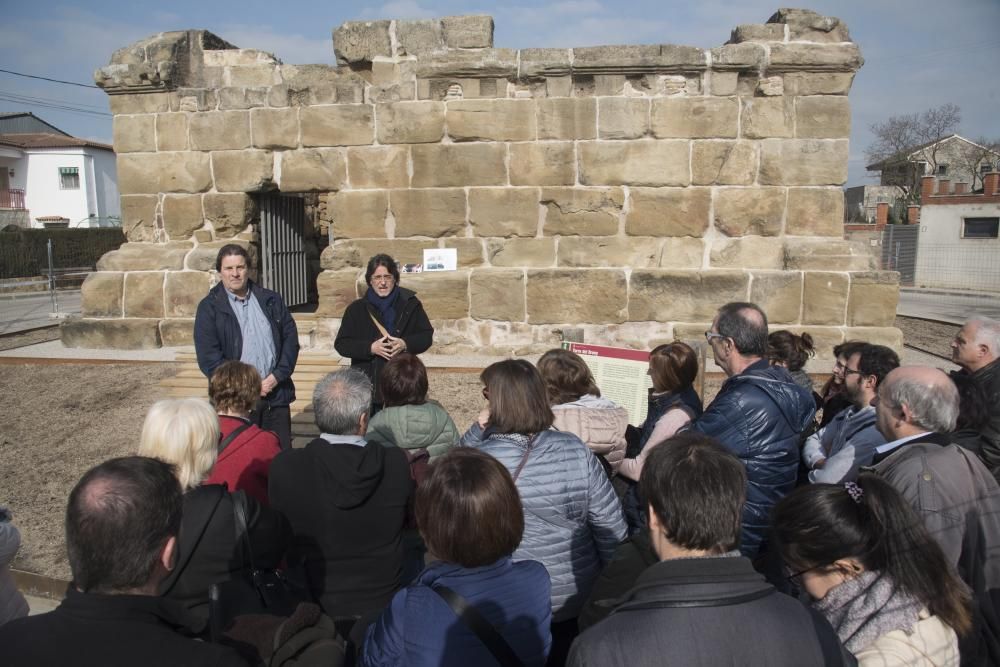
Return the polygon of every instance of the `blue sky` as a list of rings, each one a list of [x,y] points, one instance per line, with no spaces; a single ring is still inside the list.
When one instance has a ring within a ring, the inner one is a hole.
[[[0,69],[92,84],[92,70],[107,63],[113,51],[158,31],[207,28],[237,46],[270,51],[287,63],[334,63],[331,31],[344,21],[377,18],[422,18],[458,14],[486,13],[495,17],[495,46],[512,48],[584,46],[606,44],[673,43],[709,48],[723,44],[738,23],[763,23],[781,4],[774,0],[697,0],[683,3],[660,0],[571,0],[496,4],[479,0],[394,0],[384,3],[301,0],[268,1],[180,0],[168,3],[133,0],[130,4],[100,0],[74,4],[42,1],[5,4],[0,34]],[[849,185],[868,182],[864,169],[864,149],[870,142],[869,125],[892,115],[919,111],[948,102],[959,104],[963,113],[961,132],[966,136],[1000,138],[1000,86],[995,69],[1000,59],[1000,0],[814,0],[806,7],[845,20],[866,61],[850,92],[853,114]],[[49,83],[0,73],[0,95],[30,96],[107,114],[107,96],[99,90]],[[75,136],[111,142],[111,116],[82,114],[0,100],[0,111],[31,111]]]

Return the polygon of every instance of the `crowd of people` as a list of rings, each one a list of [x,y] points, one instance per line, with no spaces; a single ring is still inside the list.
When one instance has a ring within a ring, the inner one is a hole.
[[[815,350],[809,335],[770,330],[762,308],[743,302],[722,305],[704,337],[727,380],[707,405],[695,390],[697,351],[681,341],[659,346],[649,353],[650,393],[644,422],[629,425],[627,411],[603,396],[584,360],[561,348],[544,354],[537,363],[508,358],[483,370],[481,412],[463,433],[431,394],[427,370],[416,354],[431,346],[431,325],[413,293],[400,294],[395,262],[377,255],[368,265],[369,295],[357,302],[336,347],[356,362],[318,381],[311,402],[320,435],[301,448],[289,448],[283,429],[294,387],[281,359],[294,363],[295,351],[282,351],[284,308],[245,279],[246,255],[235,251],[218,259],[226,290],[209,296],[202,335],[223,340],[211,358],[209,398],[157,401],[146,415],[136,456],[108,460],[87,472],[69,495],[65,539],[74,580],[57,610],[30,618],[0,564],[0,642],[5,664],[234,665],[238,664],[477,665],[1000,665],[1000,323],[976,318],[961,328],[952,344],[958,372],[904,365],[890,348],[857,340],[836,346],[831,378],[817,391],[802,368]],[[0,521],[0,559],[18,534],[6,514]],[[231,596],[239,582],[257,594],[251,604]],[[278,662],[278,647],[293,645],[298,662]],[[219,315],[222,306],[247,309],[241,316]],[[243,328],[260,316],[255,337]]]

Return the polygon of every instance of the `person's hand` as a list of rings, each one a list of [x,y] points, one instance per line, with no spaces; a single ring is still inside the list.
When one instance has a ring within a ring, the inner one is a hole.
[[[826,458],[821,458],[813,464],[813,468],[816,469],[822,469],[824,466],[827,460]]]
[[[387,360],[392,357],[391,348],[390,337],[386,336],[378,339],[373,342],[370,349],[372,354],[383,358]]]
[[[481,410],[478,416],[477,421],[482,429],[485,429],[489,420],[490,416],[490,412],[489,405]]]
[[[406,344],[404,339],[388,336],[387,336],[389,352],[389,357],[395,356],[397,354],[406,350]]]
[[[262,380],[261,391],[261,397],[265,397],[277,386],[278,382],[272,373],[267,376],[267,377]]]

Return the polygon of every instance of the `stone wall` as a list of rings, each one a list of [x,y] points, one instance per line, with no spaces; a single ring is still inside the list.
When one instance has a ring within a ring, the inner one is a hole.
[[[582,329],[586,341],[640,347],[700,335],[724,301],[750,299],[763,305],[775,327],[810,331],[822,349],[853,336],[900,346],[900,332],[892,327],[898,291],[896,274],[873,272],[869,253],[841,238],[850,123],[848,90],[863,59],[841,21],[804,10],[780,10],[766,24],[737,26],[728,43],[715,49],[660,45],[515,50],[494,48],[490,16],[345,23],[332,34],[339,66],[285,65],[266,53],[233,47],[208,32],[163,33],[119,51],[94,77],[110,95],[127,245],[105,257],[84,288],[84,318],[63,330],[66,344],[129,346],[188,342],[194,306],[212,281],[210,259],[229,237],[254,242],[255,192],[318,192],[323,223],[332,233],[317,283],[324,345],[334,336],[344,306],[362,292],[363,265],[374,252],[388,252],[403,263],[421,262],[423,248],[458,248],[459,271],[404,276],[404,284],[418,292],[437,328],[436,352],[526,353],[550,348],[565,328]]]

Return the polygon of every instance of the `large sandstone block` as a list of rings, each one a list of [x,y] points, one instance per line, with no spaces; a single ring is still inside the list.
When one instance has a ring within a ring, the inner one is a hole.
[[[161,344],[158,327],[158,321],[154,319],[74,319],[65,320],[60,327],[60,333],[63,346],[71,348],[133,350],[159,348]]]
[[[620,323],[626,320],[628,297],[627,281],[624,270],[610,269],[556,269],[552,270],[528,270],[527,275],[526,297],[527,301],[527,321],[532,324],[566,323]]]
[[[899,273],[892,271],[875,271],[850,274],[851,282],[847,313],[847,325],[854,326],[890,327],[894,324],[899,297]]]
[[[842,328],[835,327],[787,325],[777,325],[770,330],[785,329],[797,335],[808,333],[812,338],[816,353],[815,360],[834,362],[833,348],[845,341],[844,332]],[[827,370],[823,365],[819,365],[820,372]]]
[[[338,64],[345,65],[353,63],[369,63],[379,56],[393,56],[389,31],[391,22],[387,20],[377,21],[347,21],[333,31],[334,48]]]
[[[161,320],[159,323],[159,331],[161,342],[163,347],[170,347],[193,346],[194,342],[193,338],[194,318],[188,319],[179,319]]]
[[[753,272],[750,293],[750,302],[755,303],[763,309],[770,324],[792,324],[800,321],[800,314],[803,298],[803,281],[801,272]]]
[[[607,97],[598,98],[599,138],[612,140],[641,138],[648,133],[650,124],[650,100],[642,98]]]
[[[701,269],[704,263],[705,244],[702,239],[690,237],[674,237],[664,239],[657,267],[671,269]]]
[[[785,230],[786,235],[843,237],[844,203],[844,196],[842,188],[789,188]]]
[[[156,225],[156,210],[159,198],[155,195],[124,195],[120,197],[122,228],[128,241],[138,242],[154,240]]]
[[[810,72],[791,72],[784,75],[784,87],[786,94],[802,96],[819,95],[847,95],[850,90],[855,74],[851,72],[822,73]]]
[[[509,237],[514,236],[533,237],[537,233],[539,222],[539,194],[537,188],[470,188],[469,193],[469,218],[474,234],[483,237]]]
[[[403,101],[394,103],[377,105],[376,109],[378,142],[385,144],[403,143],[407,144],[426,143],[435,143],[443,139],[445,123],[445,103],[436,101]]]
[[[624,202],[624,192],[618,188],[546,188],[541,191],[541,204],[546,210],[543,232],[546,236],[560,235],[607,236],[616,234],[619,227],[619,220]]]
[[[192,243],[184,241],[175,241],[167,243],[125,243],[117,250],[106,253],[98,260],[96,267],[98,271],[131,271],[154,270],[182,270],[185,256],[192,249]]]
[[[510,178],[512,185],[535,185],[546,186],[573,185],[576,180],[576,160],[573,142],[542,142],[540,143],[516,143],[510,145]]]
[[[523,322],[525,318],[525,280],[524,271],[517,269],[483,269],[472,272],[470,280],[471,305],[470,316],[482,320],[496,320],[504,322]]]
[[[211,278],[209,273],[204,271],[183,271],[167,273],[163,291],[165,308],[167,317],[193,317],[196,313],[198,304],[208,292],[211,286]]]
[[[710,322],[714,317],[719,306],[730,301],[745,301],[748,293],[749,275],[742,271],[695,271],[637,270],[632,272],[629,285],[628,321],[689,322]]]
[[[347,149],[348,170],[352,188],[406,188],[409,184],[409,176],[407,170],[408,148],[399,146],[380,146],[376,147],[361,147]]]
[[[396,22],[396,34],[400,55],[415,55],[432,52],[444,47],[441,25],[439,20],[431,19],[404,20]],[[377,66],[381,61],[377,60],[373,64]]]
[[[692,183],[696,185],[750,185],[755,181],[759,150],[758,143],[746,141],[705,140],[692,141],[691,167],[692,171]]]
[[[217,151],[212,153],[212,165],[216,190],[220,192],[253,192],[272,189],[274,185],[273,178],[273,155],[270,151],[256,150],[244,150],[242,151]]]
[[[775,43],[770,45],[770,70],[777,72],[795,71],[822,72],[830,71],[841,72],[856,72],[864,62],[857,44],[850,42],[839,44],[816,44],[797,42],[799,43]]]
[[[509,99],[486,99],[482,100],[460,100],[448,102],[447,106],[446,119],[449,136],[456,141],[530,141],[536,139],[537,131],[535,117],[535,106],[533,100]]]
[[[848,145],[847,139],[829,140],[805,139],[768,139],[761,142],[762,149],[759,176],[759,183],[766,185],[842,185],[847,179]]]
[[[342,191],[332,195],[328,199],[333,227],[333,237],[338,238],[386,238],[385,224],[389,198],[387,193],[383,191]]]
[[[769,20],[769,24],[787,25],[790,39],[796,41],[825,42],[829,43],[847,42],[851,39],[846,25],[841,22],[839,18],[823,16],[812,10],[804,9],[781,8]]]
[[[872,344],[888,346],[898,352],[902,352],[904,343],[902,333],[898,328],[892,327],[859,327],[849,327],[844,329],[845,340],[862,340]]]
[[[664,186],[682,186],[690,184],[689,141],[670,141],[638,140],[626,142],[578,142],[579,168],[579,181],[585,185],[603,185]]]
[[[191,148],[195,150],[207,151],[236,150],[250,147],[250,134],[249,111],[212,111],[192,114],[189,119],[189,136]]]
[[[364,145],[374,143],[374,107],[369,104],[338,104],[323,106],[303,107],[299,109],[299,119],[301,131],[301,144],[306,147],[318,147]]]
[[[804,292],[802,321],[806,324],[841,326],[845,323],[845,319],[849,285],[849,278],[847,273],[823,272],[804,272]]]
[[[416,292],[430,319],[456,319],[469,317],[469,271],[450,272],[432,272],[408,275],[406,279],[406,286]]]
[[[151,194],[180,192],[195,193],[209,190],[212,186],[212,173],[209,154],[193,152],[169,152],[143,155],[125,154],[117,156],[118,186],[121,194]]]
[[[299,125],[297,108],[280,108],[278,109],[254,109],[250,111],[252,142],[254,147],[266,149],[277,149],[296,148],[299,144]]]
[[[786,194],[784,188],[726,188],[717,190],[714,209],[714,225],[727,236],[743,236],[747,235],[768,236],[777,236],[781,234],[786,201]]]
[[[661,139],[678,138],[733,138],[737,136],[739,109],[739,102],[733,98],[713,97],[673,97],[653,99],[651,112],[651,128],[654,136]]]
[[[412,157],[412,187],[458,187],[484,185],[503,185],[507,183],[507,173],[505,164],[506,148],[503,144],[485,143],[468,144],[416,145],[411,147]]]
[[[795,117],[791,98],[781,97],[741,97],[742,106],[741,131],[743,137],[752,139],[792,137]]]
[[[596,138],[597,122],[596,99],[592,97],[586,98],[564,98],[537,99],[538,133],[538,140],[584,140]]]
[[[493,34],[494,28],[493,17],[486,15],[464,15],[462,16],[448,16],[441,19],[444,38],[446,46],[453,49],[476,48],[489,48],[493,46]]]
[[[146,114],[170,111],[172,93],[149,93],[145,94],[136,94],[114,95],[109,97],[110,110],[113,115],[132,114]]]
[[[550,267],[555,265],[555,238],[513,238],[509,239],[487,239],[486,253],[491,265],[498,267]]]
[[[164,314],[164,272],[132,272],[125,275],[124,286],[124,316],[130,318],[162,318]]]
[[[707,188],[634,188],[630,190],[631,206],[627,215],[625,229],[627,234],[635,236],[703,236],[708,226],[711,203],[711,190]]]
[[[105,272],[99,271],[88,274],[81,287],[82,307],[81,311],[84,317],[121,317],[123,313],[123,292],[124,274],[119,272]]]
[[[404,264],[418,264],[423,262],[423,250],[429,248],[437,248],[437,240],[391,239],[353,239],[351,240],[338,240],[324,250],[320,258],[320,267],[327,270],[336,271],[350,268],[357,271],[365,268],[369,259],[376,254],[381,253],[389,254],[398,262]]]
[[[331,148],[318,148],[289,151],[279,154],[281,158],[280,164],[279,189],[284,192],[321,192],[343,189],[346,183],[346,157],[343,149]]]
[[[873,268],[874,260],[869,250],[862,245],[833,239],[785,239],[785,268],[795,270],[848,271],[866,271]]]
[[[154,129],[155,115],[142,115],[128,116],[120,115],[113,118],[113,144],[116,153],[145,152],[151,152],[156,150],[155,133]]]
[[[586,268],[591,267],[615,267],[638,268],[657,267],[660,257],[660,239],[645,237],[624,238],[614,237],[566,236],[558,240],[557,263],[560,267]]]
[[[319,305],[316,313],[318,317],[331,317],[338,318],[342,316],[348,305],[358,298],[357,290],[358,272],[355,268],[346,270],[334,271],[326,270],[321,272],[317,278],[317,290],[319,297]]]
[[[178,240],[190,238],[196,229],[200,229],[204,224],[204,214],[202,208],[202,195],[165,195],[163,199],[162,212],[164,228],[171,240]]]
[[[459,188],[453,189],[429,189],[393,190],[390,194],[390,206],[395,222],[395,237],[419,236],[438,237],[447,236],[464,235],[466,224],[466,200],[465,191]]]
[[[245,230],[247,226],[257,219],[258,211],[256,201],[252,196],[242,193],[205,193],[202,203],[205,219],[210,222],[214,230],[216,238],[223,239],[232,237]]]
[[[783,268],[784,258],[783,244],[781,239],[756,236],[747,236],[739,238],[718,238],[713,241],[709,258],[710,266],[714,268],[779,269]]]
[[[223,246],[230,243],[238,244],[246,249],[250,257],[251,277],[256,280],[255,272],[259,265],[257,247],[248,240],[238,238],[201,243],[186,256],[186,269],[204,272],[214,270],[218,253]]]
[[[456,249],[457,253],[457,265],[459,269],[469,269],[484,266],[486,262],[485,257],[483,239],[477,238],[449,238],[443,240],[443,247]]]
[[[156,151],[184,151],[189,149],[188,132],[188,113],[165,113],[156,115]]]
[[[850,136],[851,117],[849,99],[845,96],[811,96],[795,98],[795,118],[796,136],[802,138],[844,138]]]

